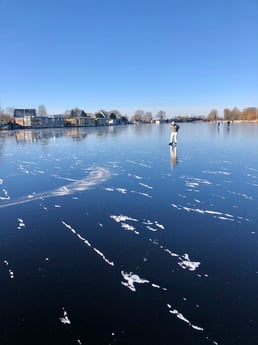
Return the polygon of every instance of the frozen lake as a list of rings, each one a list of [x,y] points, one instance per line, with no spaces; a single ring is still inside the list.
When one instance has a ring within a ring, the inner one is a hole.
[[[170,125],[133,125],[118,127],[30,130],[0,133],[0,215],[1,219],[0,242],[0,296],[1,318],[0,344],[7,345],[57,345],[112,345],[169,345],[216,344],[231,345],[258,344],[257,309],[258,257],[258,124],[234,123],[228,129],[225,123],[219,130],[215,124],[180,124],[178,147],[174,151],[169,145]]]

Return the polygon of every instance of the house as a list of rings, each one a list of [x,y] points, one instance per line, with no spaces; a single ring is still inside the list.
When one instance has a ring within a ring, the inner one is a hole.
[[[28,128],[31,127],[31,118],[34,116],[36,116],[36,109],[14,109],[14,115],[15,123],[20,126]]]
[[[26,116],[36,116],[36,109],[14,109],[14,117],[17,118],[24,118]]]

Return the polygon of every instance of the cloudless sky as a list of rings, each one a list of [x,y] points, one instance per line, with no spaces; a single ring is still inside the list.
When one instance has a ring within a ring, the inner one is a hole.
[[[35,108],[44,104],[49,114],[62,113],[68,109],[78,107],[88,112],[117,109],[131,117],[137,109],[152,112],[154,116],[160,109],[166,111],[168,117],[179,115],[207,115],[214,107],[223,116],[223,109],[237,106],[240,110],[249,106],[258,107],[258,0],[0,0],[0,107]]]

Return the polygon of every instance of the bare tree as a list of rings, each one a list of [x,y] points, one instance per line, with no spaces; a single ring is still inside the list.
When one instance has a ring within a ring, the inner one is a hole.
[[[6,108],[4,113],[7,115],[12,116],[14,116],[14,111],[15,107],[8,107]]]
[[[143,118],[144,122],[148,122],[148,123],[152,121],[153,117],[151,112],[146,112],[145,114],[144,112]]]
[[[224,120],[231,120],[231,113],[230,109],[226,108],[224,110]]]
[[[14,121],[14,117],[7,114],[2,113],[1,115],[0,113],[0,122],[12,122]]]
[[[247,120],[252,121],[257,119],[257,108],[255,107],[250,107],[243,109],[242,114],[242,118],[243,120]]]
[[[161,119],[159,120],[164,120],[166,116],[166,112],[161,110],[156,114],[156,118]]]
[[[69,109],[65,110],[65,111],[63,115],[68,116],[70,116],[71,112],[71,111],[72,110]]]
[[[241,114],[240,110],[236,107],[234,107],[231,112],[232,120],[239,120],[240,118]]]
[[[142,110],[136,110],[134,116],[133,114],[132,120],[136,122],[142,122],[144,114],[144,111]]]
[[[211,121],[216,121],[218,118],[218,111],[216,109],[212,109],[209,113],[208,115],[208,119]]]
[[[80,117],[81,115],[82,110],[78,108],[75,108],[70,111],[70,116],[73,117]]]

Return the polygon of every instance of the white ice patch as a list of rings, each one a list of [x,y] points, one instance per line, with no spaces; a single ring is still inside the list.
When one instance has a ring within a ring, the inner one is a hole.
[[[212,210],[207,210],[198,208],[188,207],[180,205],[177,205],[172,203],[171,206],[179,210],[183,210],[189,212],[193,212],[205,215],[211,215],[215,218],[222,220],[231,221],[235,221],[234,216],[230,214]]]
[[[64,309],[63,307],[63,316],[58,319],[62,322],[61,323],[65,324],[69,324],[67,325],[71,324],[71,322],[68,317],[67,314],[67,313]]]
[[[6,189],[1,190],[3,191],[3,195],[5,196],[0,196],[0,200],[9,200],[10,198]]]
[[[131,231],[138,235],[139,235],[139,233],[134,226],[130,225],[124,222],[127,221],[132,221],[137,222],[138,220],[127,216],[121,215],[118,216],[112,215],[109,217],[119,223],[121,223],[121,227],[126,230]]]
[[[72,182],[76,182],[76,180],[71,178],[62,177],[58,175],[51,175],[51,176],[56,178],[59,179],[66,180]]]
[[[14,277],[14,272],[10,269],[8,269],[9,275],[12,280]],[[9,264],[7,260],[4,260],[4,264],[7,266],[9,266]]]
[[[138,165],[141,166],[148,168],[150,168],[152,167],[143,163],[135,162],[137,161],[125,160],[128,162],[132,164]]]
[[[149,281],[145,279],[140,278],[138,275],[131,273],[133,272],[127,273],[121,270],[121,273],[125,281],[122,281],[121,284],[129,288],[130,290],[135,292],[136,290],[135,286],[134,285],[135,283],[140,284],[149,283]]]
[[[121,284],[125,286],[135,293],[136,289],[134,283],[142,284],[146,283],[148,284],[150,283],[152,287],[158,289],[162,289],[163,291],[167,291],[167,288],[164,288],[157,284],[153,283],[152,284],[149,280],[141,278],[137,275],[131,272],[129,273],[122,271],[121,272],[121,273],[125,281],[121,281]]]
[[[146,184],[140,182],[139,184],[144,187],[148,189],[153,189],[153,187]]]
[[[131,221],[138,222],[138,220],[137,219],[122,215],[116,216],[114,215],[112,215],[109,217],[113,219],[117,222]]]
[[[149,226],[146,227],[146,228],[151,231],[155,232],[158,231],[156,228],[153,228]]]
[[[164,288],[157,284],[152,283],[151,285],[153,288],[162,289],[163,291],[167,291],[167,288]]]
[[[137,235],[140,233],[137,231],[134,230],[136,230],[134,226],[132,226],[124,222],[129,221],[138,222],[139,220],[132,218],[128,216],[123,215],[115,216],[117,215],[112,215],[109,217],[119,223],[121,223],[121,227],[127,230],[132,231],[134,231]],[[164,226],[156,221],[144,220],[142,224],[146,225],[146,228],[147,230],[155,232],[161,229],[165,229]],[[155,225],[155,227],[153,226],[150,225]]]
[[[121,227],[126,230],[129,231],[131,231],[138,235],[140,234],[138,233],[140,232],[136,231],[136,228],[126,223],[121,223]]]
[[[116,189],[119,193],[126,194],[127,193],[127,189],[123,188],[116,188]]]
[[[219,174],[224,175],[228,175],[226,176],[231,175],[231,173],[226,171],[212,171],[206,170],[208,171],[203,171],[203,173],[211,174],[215,175]]]
[[[110,192],[112,192],[116,191],[122,194],[127,194],[127,189],[123,188],[118,188],[110,187],[108,187],[106,188],[103,189]]]
[[[131,178],[131,176],[135,178],[140,180],[141,178],[142,180],[142,177],[137,175],[133,175],[129,173],[128,172],[128,176],[130,176]]]
[[[200,265],[200,262],[197,262],[191,261],[188,254],[185,254],[181,257],[179,257],[180,261],[179,263],[178,261],[179,266],[183,268],[183,269],[187,269],[191,271],[195,271]]]
[[[155,225],[159,228],[163,230],[166,228],[161,224],[160,224],[156,221],[155,220]]]
[[[155,229],[155,231],[159,230],[157,229],[158,228],[163,230],[166,228],[161,224],[156,221],[153,222],[149,220],[144,220],[143,224],[147,225],[147,229],[154,231]],[[155,225],[157,228],[155,228],[151,227],[150,229],[150,225]]]
[[[153,244],[158,245],[160,249],[167,253],[171,256],[173,257],[177,257],[179,259],[178,264],[181,268],[186,269],[190,271],[194,271],[199,268],[199,267],[201,263],[198,261],[192,261],[189,256],[188,254],[181,255],[177,254],[166,248],[165,248],[156,241],[149,239]]]
[[[170,304],[167,304],[167,306],[169,309],[169,313],[176,315],[176,317],[185,322],[191,327],[196,330],[200,331],[204,331],[204,328],[198,326],[193,324],[181,313],[178,310],[174,309],[170,309],[172,308]]]
[[[196,178],[183,175],[182,174],[181,178],[186,180],[186,186],[187,186],[195,188],[200,185],[211,185],[213,184],[209,181],[205,179]]]
[[[199,186],[199,183],[187,181],[186,184],[187,187],[195,188]]]
[[[18,218],[17,217],[18,223],[17,229],[20,230],[24,228],[25,226],[25,224],[23,220],[24,219]]]
[[[251,196],[246,195],[248,194],[243,193],[239,193],[231,191],[228,191],[228,193],[232,193],[231,194],[239,196],[245,198],[243,199],[253,200],[253,197]]]
[[[62,220],[62,224],[74,234],[83,242],[89,247],[91,247],[106,263],[112,266],[114,266],[114,262],[111,261],[107,259],[103,253],[91,245],[91,243],[77,232],[76,231],[75,229],[74,229],[68,224],[63,221]]]
[[[152,198],[152,196],[147,193],[144,193],[136,191],[130,191],[133,193],[141,195],[148,198]]]

